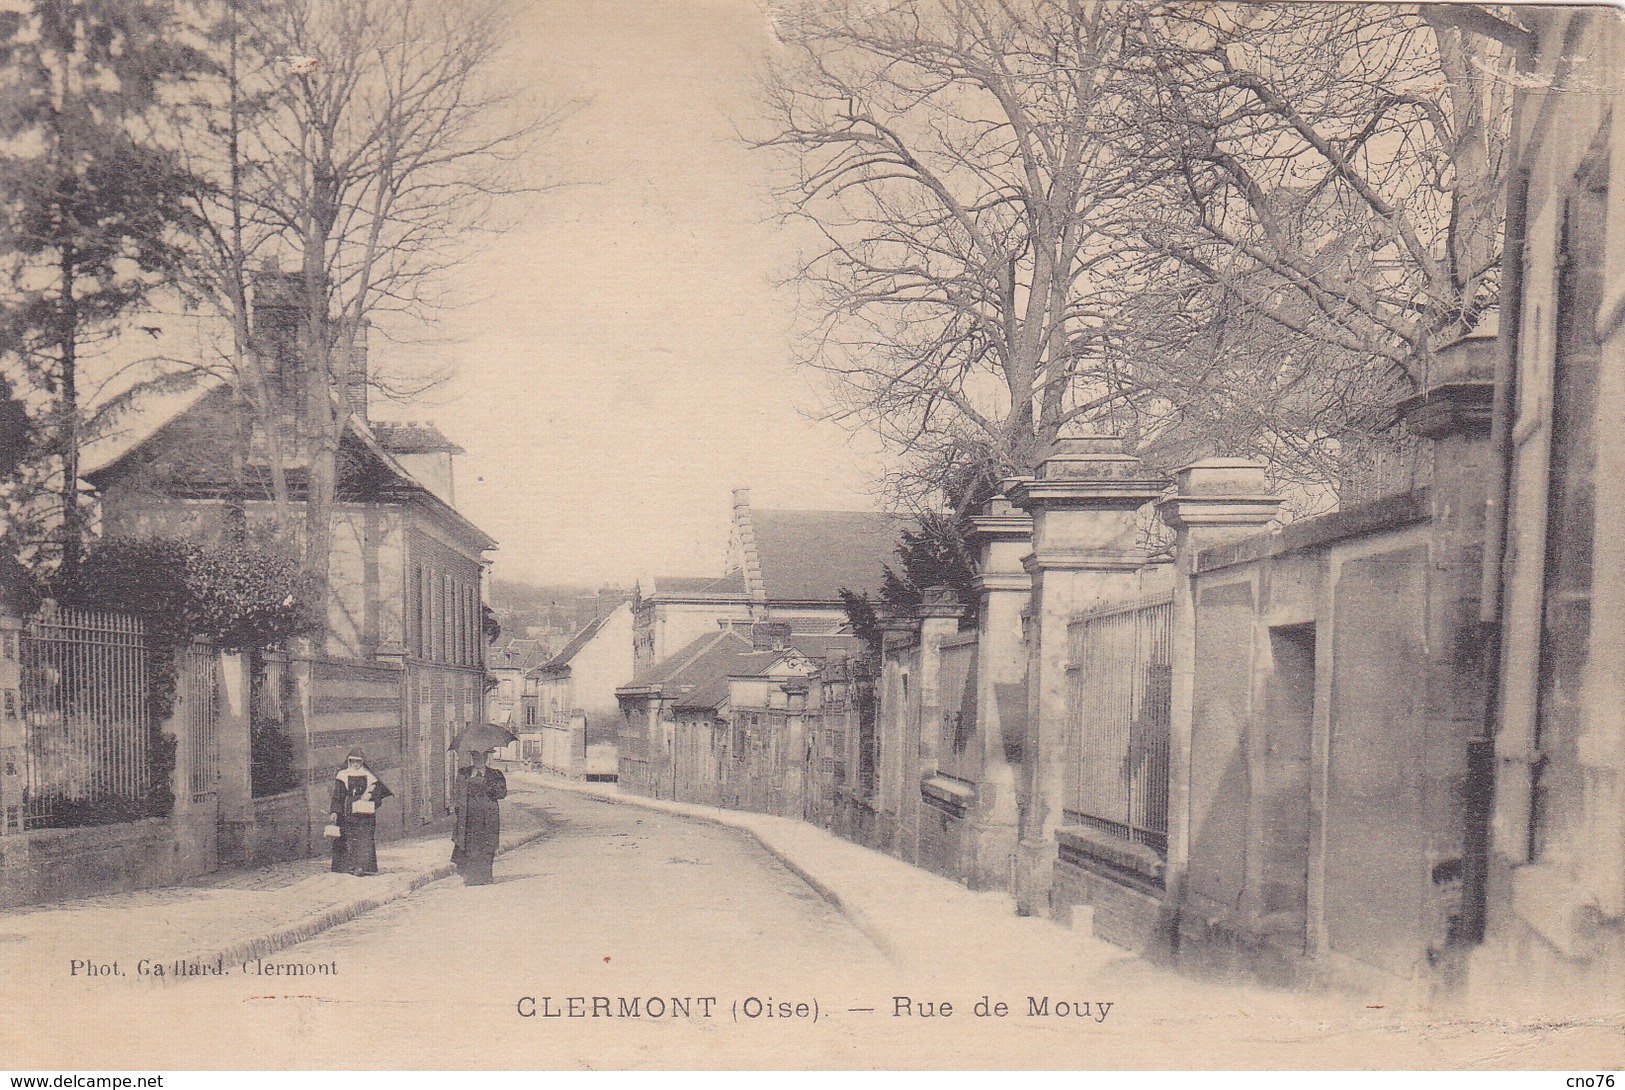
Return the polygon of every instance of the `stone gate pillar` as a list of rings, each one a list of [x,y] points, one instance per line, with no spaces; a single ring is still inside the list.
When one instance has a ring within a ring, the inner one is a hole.
[[[1028,643],[1027,720],[1019,782],[1016,894],[1018,914],[1048,914],[1056,851],[1055,833],[1062,821],[1067,780],[1068,690],[1068,625],[1073,614],[1100,604],[1135,597],[1146,552],[1137,516],[1139,509],[1163,494],[1165,484],[1138,459],[1125,453],[1119,436],[1058,439],[1032,478],[1017,479],[1006,491],[1011,501],[1033,519],[1033,548],[1023,563],[1032,581]]]
[[[25,623],[20,611],[9,608],[0,591],[0,837],[24,832],[24,800],[26,756],[26,732],[21,690],[21,641]]]
[[[1263,462],[1236,458],[1208,458],[1186,466],[1176,473],[1176,494],[1158,504],[1161,518],[1176,531],[1176,562],[1172,617],[1167,893],[1171,902],[1180,903],[1190,858],[1190,821],[1196,628],[1193,580],[1197,555],[1203,549],[1258,534],[1280,513],[1281,498],[1268,495]]]
[[[30,842],[25,833],[25,803],[27,740],[21,689],[21,641],[25,624],[22,605],[8,601],[7,587],[0,583],[0,907],[32,901],[34,884],[30,880]]]
[[[917,795],[918,785],[909,786],[909,772],[914,766],[914,753],[918,743],[917,688],[911,690],[910,683],[918,657],[918,622],[915,618],[883,615],[879,618],[882,634],[881,668],[876,681],[876,730],[878,749],[874,798],[878,846],[898,858],[906,858],[910,841],[906,818],[906,798],[911,790]]]
[[[976,690],[977,729],[982,771],[977,791],[970,887],[974,889],[1013,889],[1017,830],[1017,777],[1027,718],[1026,691],[1028,656],[1022,633],[1022,614],[1030,602],[1032,582],[1023,565],[1023,558],[1032,551],[1032,519],[1001,495],[991,499],[982,515],[972,517],[971,537],[979,565],[976,586],[980,596]]]
[[[957,634],[959,619],[965,612],[949,587],[925,588],[924,599],[919,606],[918,657],[914,683],[918,698],[917,732],[912,752],[904,756],[909,771],[900,808],[904,833],[903,858],[915,865],[921,865],[920,833],[923,805],[921,786],[923,781],[936,773],[943,714],[941,683],[942,641]]]
[[[1487,649],[1495,647],[1480,618],[1488,487],[1494,457],[1489,441],[1498,337],[1486,328],[1436,351],[1430,387],[1396,406],[1398,417],[1413,435],[1425,439],[1432,528],[1429,555],[1426,658],[1420,665],[1424,714],[1420,747],[1422,787],[1418,825],[1432,873],[1423,898],[1430,925],[1427,958],[1445,979],[1454,983],[1485,928],[1490,816],[1494,786],[1494,744],[1488,733],[1491,665],[1486,659]]]

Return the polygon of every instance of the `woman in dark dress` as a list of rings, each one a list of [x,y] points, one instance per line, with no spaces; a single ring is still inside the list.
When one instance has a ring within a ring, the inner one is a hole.
[[[508,792],[502,771],[488,765],[486,752],[471,752],[472,765],[458,769],[454,791],[454,847],[452,858],[467,885],[483,885],[493,882],[492,869],[500,838],[500,821],[499,802]]]
[[[350,752],[345,766],[336,773],[331,799],[330,822],[338,827],[341,835],[333,840],[332,871],[359,875],[377,874],[376,838],[376,807],[393,793],[367,766],[364,752],[356,748]]]

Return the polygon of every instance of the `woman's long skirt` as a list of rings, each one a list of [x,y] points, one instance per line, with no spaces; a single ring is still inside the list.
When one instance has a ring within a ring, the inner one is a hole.
[[[376,822],[375,815],[353,814],[341,819],[340,828],[343,835],[333,841],[332,854],[332,871],[360,875],[376,874],[378,869],[375,838]]]
[[[454,853],[453,860],[467,885],[489,884],[493,881],[492,867],[500,839],[500,812],[497,803],[488,801],[482,804],[470,803],[464,816],[462,841]]]

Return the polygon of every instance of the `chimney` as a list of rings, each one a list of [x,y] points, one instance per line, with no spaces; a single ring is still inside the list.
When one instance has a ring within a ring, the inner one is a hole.
[[[346,339],[348,343],[341,360],[336,362],[345,368],[345,393],[347,406],[353,414],[364,422],[368,420],[369,401],[368,364],[368,338],[370,323],[364,318],[357,323],[351,336]]]
[[[306,303],[303,273],[285,273],[277,258],[270,258],[254,277],[254,309],[251,316],[254,335],[264,353],[271,393],[282,396],[287,406],[303,406],[306,363],[299,352],[299,327]],[[334,323],[333,366],[345,374],[345,399],[351,413],[367,420],[367,321],[352,323]]]
[[[308,369],[300,353],[299,332],[305,305],[305,287],[302,273],[282,271],[279,260],[272,258],[252,278],[252,331],[261,348],[268,369],[267,379],[273,394],[280,395],[287,406],[298,411],[303,409],[304,379]],[[344,372],[347,404],[350,411],[365,421],[369,412],[367,344],[369,323],[362,319],[348,336],[340,329],[333,364]]]
[[[751,632],[753,651],[781,651],[787,649],[792,626],[783,622],[758,622],[752,626]]]
[[[304,369],[301,365],[298,342],[302,300],[302,279],[297,273],[283,273],[277,260],[271,259],[252,279],[251,329],[267,370],[266,379],[273,395],[286,399],[296,407],[303,392],[301,384]]]

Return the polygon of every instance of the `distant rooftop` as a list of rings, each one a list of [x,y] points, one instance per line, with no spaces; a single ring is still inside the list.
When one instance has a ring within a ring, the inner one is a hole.
[[[730,597],[745,598],[747,593],[745,577],[742,571],[736,570],[721,576],[702,576],[696,577],[674,576],[660,576],[655,578],[645,597],[685,598],[696,597]]]
[[[700,637],[665,659],[647,665],[636,671],[633,680],[625,687],[634,688],[676,686],[683,687],[698,686],[718,677],[726,677],[731,664],[738,654],[752,650],[750,641],[731,631],[720,630],[715,633]]]
[[[423,421],[388,422],[375,420],[368,423],[381,447],[393,454],[443,452],[460,455],[466,452],[450,440],[431,422]]]
[[[842,587],[858,592],[877,592],[882,579],[882,566],[897,563],[896,550],[902,525],[895,516],[873,512],[752,509],[750,513],[765,599],[772,601],[837,601]]]
[[[568,642],[553,656],[536,669],[543,670],[561,668],[569,665],[572,659],[599,633],[616,610],[602,614],[571,636]],[[624,606],[616,606],[617,611]]]
[[[528,638],[516,638],[489,656],[488,664],[491,668],[529,670],[547,661],[549,656],[545,645],[540,641]]]

